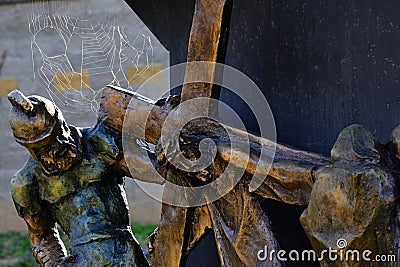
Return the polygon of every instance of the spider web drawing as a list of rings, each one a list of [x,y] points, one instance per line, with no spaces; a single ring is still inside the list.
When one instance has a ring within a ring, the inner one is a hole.
[[[135,90],[134,86],[129,81],[143,74],[152,63],[153,55],[153,47],[151,37],[139,29],[134,37],[128,36],[126,28],[113,21],[102,21],[91,18],[84,18],[69,14],[64,1],[52,1],[50,2],[36,3],[28,19],[31,44],[33,68],[35,88],[45,89],[51,99],[69,113],[74,113],[78,116],[86,116],[90,113],[95,115],[99,107],[99,99],[104,88],[109,84],[117,85],[128,89]]]

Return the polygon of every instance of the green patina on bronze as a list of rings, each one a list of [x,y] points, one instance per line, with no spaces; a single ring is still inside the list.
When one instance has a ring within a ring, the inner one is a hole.
[[[123,177],[128,174],[116,167],[122,158],[120,139],[120,134],[100,123],[94,127],[81,129],[71,126],[67,126],[58,108],[48,100],[36,96],[26,97],[17,90],[8,95],[13,108],[10,114],[10,123],[17,141],[29,149],[31,155],[25,165],[12,179],[11,191],[18,213],[27,223],[34,255],[41,266],[148,266],[146,259],[129,226],[129,215],[123,183]],[[66,232],[70,242],[70,255],[67,254],[56,229],[56,223]],[[21,127],[30,130],[22,132]]]

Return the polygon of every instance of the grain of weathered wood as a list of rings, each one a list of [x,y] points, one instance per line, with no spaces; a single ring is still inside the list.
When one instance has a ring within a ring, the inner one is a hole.
[[[225,14],[230,11],[226,9],[229,4],[230,0],[197,0],[193,19],[188,48],[188,55],[187,62],[193,62],[198,61],[217,62],[220,56],[224,55],[225,45],[224,35],[229,23],[229,14]],[[214,91],[219,89],[213,85],[215,77],[215,65],[210,65],[206,68],[202,68],[197,65],[189,65],[186,70],[185,81],[200,72],[204,73],[205,81],[208,82],[190,83],[184,84],[181,96],[182,101],[184,101],[198,97],[205,97],[209,98],[213,96],[218,98],[218,93]]]

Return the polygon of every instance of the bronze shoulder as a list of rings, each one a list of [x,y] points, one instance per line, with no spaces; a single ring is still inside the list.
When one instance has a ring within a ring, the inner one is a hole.
[[[31,214],[35,214],[40,212],[39,196],[38,191],[38,187],[36,177],[37,172],[40,167],[39,163],[30,156],[22,169],[17,172],[14,176],[11,181],[11,192],[14,203],[17,209],[19,215],[22,216],[21,211],[22,208],[28,209]]]

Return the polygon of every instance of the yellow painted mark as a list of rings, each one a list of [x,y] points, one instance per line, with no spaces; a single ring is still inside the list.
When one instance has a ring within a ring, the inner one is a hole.
[[[7,79],[0,79],[0,97],[4,97],[6,96],[12,91],[16,89],[18,89],[18,79],[14,78],[11,78]]]
[[[128,82],[130,86],[133,85],[139,85],[143,83],[155,74],[164,69],[164,65],[150,65],[152,66],[140,67],[128,67],[127,70]],[[162,75],[158,75],[154,77],[156,78],[152,78],[151,82],[154,83],[163,83],[165,80],[164,74]]]
[[[76,90],[89,89],[91,86],[91,79],[90,74],[87,70],[83,72],[61,73],[56,74],[54,77],[55,88],[60,91],[69,90]]]

